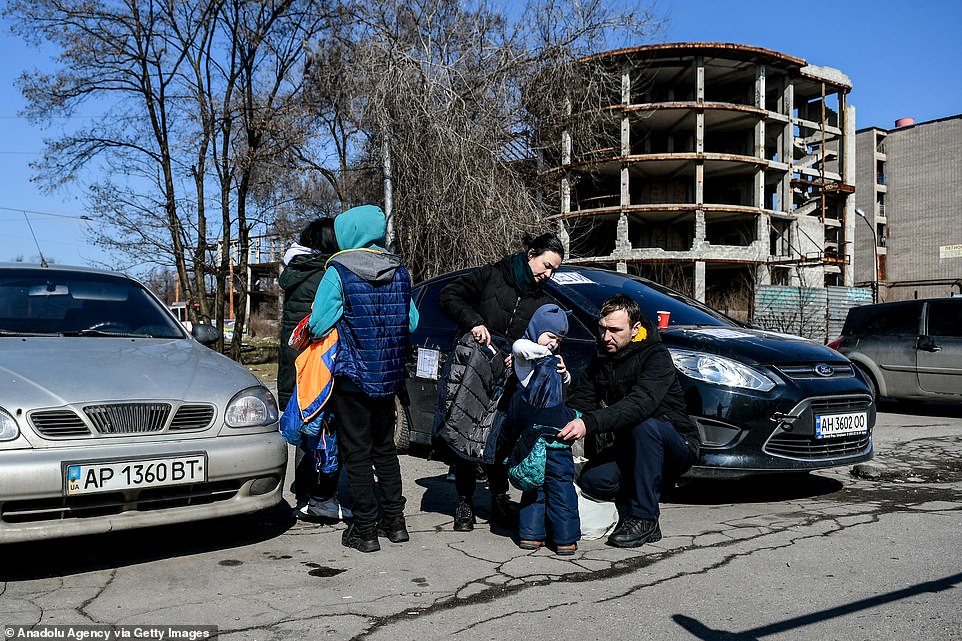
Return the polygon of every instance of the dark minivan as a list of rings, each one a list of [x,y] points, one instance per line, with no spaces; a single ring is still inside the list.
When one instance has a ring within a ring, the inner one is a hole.
[[[848,313],[841,338],[831,344],[854,362],[871,386],[874,396],[901,400],[929,400],[962,402],[962,298],[933,298],[875,304],[852,308]]]
[[[661,338],[671,352],[690,412],[698,427],[703,445],[701,457],[688,476],[736,476],[765,472],[802,472],[865,461],[873,456],[871,434],[876,418],[873,398],[867,385],[848,359],[831,349],[801,338],[748,327],[678,292],[639,277],[592,267],[562,267],[544,287],[560,306],[571,311],[568,335],[561,350],[570,371],[577,377],[597,350],[596,330],[600,305],[610,296],[621,292],[634,298],[653,325],[658,313],[668,312],[668,326],[660,331]],[[446,274],[416,285],[413,296],[420,313],[420,324],[412,337],[407,386],[411,404],[399,412],[398,441],[430,444],[439,371],[455,340],[456,326],[442,314],[437,300],[441,290],[464,271]]]

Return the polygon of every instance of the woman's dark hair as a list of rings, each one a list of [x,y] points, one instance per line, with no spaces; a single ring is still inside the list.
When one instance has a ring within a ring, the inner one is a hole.
[[[339,250],[334,229],[334,218],[319,218],[308,224],[301,233],[298,241],[300,245],[309,248],[322,254],[334,254]]]
[[[558,237],[552,233],[545,233],[533,239],[529,234],[525,234],[522,239],[526,252],[533,252],[533,256],[538,256],[543,254],[548,251],[557,253],[563,261],[565,254],[564,246]]]

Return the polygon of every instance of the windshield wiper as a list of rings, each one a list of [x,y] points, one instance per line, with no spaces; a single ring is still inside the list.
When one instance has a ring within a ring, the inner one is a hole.
[[[143,338],[151,338],[152,334],[144,333],[114,332],[96,329],[84,329],[82,330],[65,332],[61,333],[62,336],[69,337],[89,336],[106,337]]]
[[[60,336],[60,332],[35,332],[13,331],[0,329],[0,336],[15,337],[41,337]]]

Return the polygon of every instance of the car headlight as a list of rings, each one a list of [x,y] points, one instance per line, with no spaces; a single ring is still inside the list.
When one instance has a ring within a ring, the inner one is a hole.
[[[669,348],[675,367],[688,377],[708,383],[754,390],[766,392],[774,388],[775,382],[762,373],[737,361],[716,355],[695,352],[679,349]]]
[[[13,440],[19,437],[19,427],[17,422],[12,415],[0,407],[0,442]]]
[[[230,427],[237,428],[269,425],[276,422],[279,416],[276,402],[270,391],[263,387],[259,386],[246,389],[234,396],[227,406],[225,417],[226,424]]]

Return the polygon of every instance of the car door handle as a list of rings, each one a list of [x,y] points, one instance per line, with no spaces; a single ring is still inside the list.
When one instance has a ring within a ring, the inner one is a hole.
[[[936,352],[941,351],[942,347],[935,342],[935,341],[928,337],[924,337],[919,340],[918,345],[918,349],[923,351],[932,352]]]

